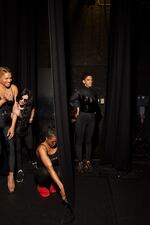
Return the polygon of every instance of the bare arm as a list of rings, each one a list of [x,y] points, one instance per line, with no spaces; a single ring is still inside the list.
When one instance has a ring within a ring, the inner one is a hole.
[[[78,117],[80,112],[80,108],[78,107],[77,106],[77,111],[75,115],[76,119]]]
[[[18,89],[16,85],[13,84],[11,85],[13,93],[13,98],[16,103],[16,99],[18,95]]]
[[[30,119],[29,118],[29,123],[32,123],[34,118],[35,112],[35,108],[33,108],[31,112]]]
[[[41,160],[47,169],[50,175],[54,181],[58,186],[59,187],[62,198],[65,201],[67,201],[65,192],[64,187],[60,179],[54,169],[51,161],[47,155],[47,154],[44,147],[42,146],[41,146],[38,151],[39,151],[39,155]]]
[[[15,127],[17,119],[17,114],[16,113],[12,113],[12,121],[11,126],[8,130],[7,135],[8,139],[11,139],[14,135],[15,131]]]

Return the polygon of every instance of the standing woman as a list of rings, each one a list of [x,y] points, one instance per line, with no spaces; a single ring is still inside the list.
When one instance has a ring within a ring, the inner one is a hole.
[[[5,152],[8,157],[8,169],[9,167],[8,176],[8,188],[9,192],[14,192],[15,188],[14,174],[15,162],[15,154],[14,141],[13,139],[15,130],[16,118],[15,116],[12,116],[12,109],[13,107],[16,103],[16,98],[18,94],[18,89],[16,85],[12,84],[12,73],[9,68],[5,67],[0,67],[0,157],[2,157],[2,151],[7,151]],[[5,142],[7,146],[7,148],[2,148],[2,136],[4,136]]]
[[[15,136],[16,146],[16,159],[17,173],[16,180],[18,183],[23,182],[24,178],[23,165],[23,152],[22,152],[24,145],[28,151],[28,155],[34,167],[35,161],[35,155],[33,147],[33,139],[32,128],[32,124],[35,114],[35,108],[33,105],[33,97],[31,92],[29,89],[25,88],[19,94],[17,98],[17,102],[13,108],[13,115],[17,117],[16,128]]]
[[[78,170],[79,172],[90,171],[92,168],[91,160],[92,150],[92,143],[95,130],[96,118],[99,113],[100,115],[99,99],[96,91],[93,87],[93,75],[89,72],[84,72],[82,75],[82,85],[83,87],[76,91],[71,98],[71,102],[74,107],[76,110],[75,119],[76,117],[75,130],[75,149],[78,162]],[[83,149],[83,148],[83,144],[85,144],[85,155]]]

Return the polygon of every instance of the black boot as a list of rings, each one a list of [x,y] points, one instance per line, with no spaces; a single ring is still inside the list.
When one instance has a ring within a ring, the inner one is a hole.
[[[84,164],[81,160],[78,164],[77,169],[79,173],[84,173]]]

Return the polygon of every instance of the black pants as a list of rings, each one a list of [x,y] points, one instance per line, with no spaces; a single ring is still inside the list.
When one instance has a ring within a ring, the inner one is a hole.
[[[57,189],[57,187],[50,175],[47,170],[43,165],[42,167],[38,167],[35,171],[35,180],[36,184],[42,187],[46,187],[49,188],[52,183]],[[57,170],[57,174],[59,175],[59,173]],[[55,170],[56,172],[56,167]]]
[[[23,169],[22,168],[23,160],[22,156],[23,156],[22,152],[23,148],[24,145],[28,151],[28,155],[29,155],[31,161],[35,161],[35,153],[33,148],[33,144],[32,127],[30,126],[29,125],[26,135],[22,136],[19,136],[19,134],[16,134],[16,162],[17,170]]]
[[[75,146],[76,156],[79,161],[83,160],[83,142],[85,145],[85,160],[89,160],[91,159],[92,147],[92,141],[95,128],[95,113],[88,113],[80,112],[80,114],[77,119],[75,127]]]
[[[3,154],[4,158],[4,160],[7,160],[8,162],[8,172],[14,172],[15,166],[15,151],[14,140],[13,138],[9,140],[7,136],[7,134],[9,127],[7,126],[3,128],[0,128],[0,156],[1,154],[0,158]],[[2,138],[4,137],[4,142],[3,142]],[[2,147],[2,143],[5,143],[3,145]]]

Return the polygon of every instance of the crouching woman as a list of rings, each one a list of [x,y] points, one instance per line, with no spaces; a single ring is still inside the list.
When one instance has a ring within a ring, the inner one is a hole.
[[[61,195],[62,199],[63,200],[67,202],[64,186],[60,178],[59,165],[58,152],[57,143],[57,139],[55,130],[53,129],[48,128],[47,132],[45,136],[45,140],[37,147],[36,153],[38,161],[38,167],[35,173],[35,179],[37,186],[37,190],[42,197],[47,197],[56,192],[59,190]]]

